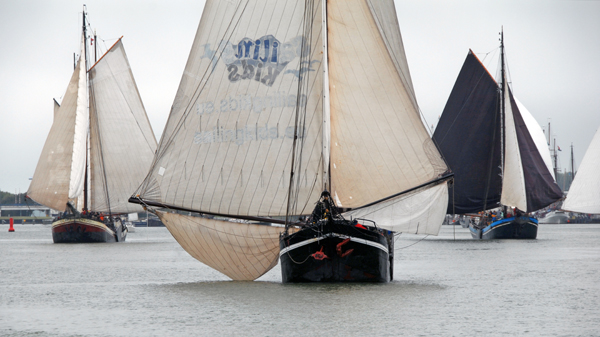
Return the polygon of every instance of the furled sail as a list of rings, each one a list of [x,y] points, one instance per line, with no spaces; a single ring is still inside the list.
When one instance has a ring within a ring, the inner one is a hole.
[[[73,203],[75,198],[82,194],[83,190],[85,171],[86,142],[88,125],[87,112],[87,84],[84,58],[79,58],[63,99],[59,108],[55,102],[54,120],[45,143],[32,180],[27,193],[28,197],[48,207],[61,211],[66,209],[66,204],[70,199]]]
[[[90,81],[90,123],[91,209],[100,212],[127,213],[143,211],[142,206],[128,203],[129,196],[141,183],[151,165],[157,145],[153,132],[138,91],[121,39],[119,39],[89,71]]]
[[[565,201],[562,206],[563,209],[575,212],[600,214],[600,175],[597,170],[600,166],[600,129],[598,129],[595,134],[585,154],[570,188]]]

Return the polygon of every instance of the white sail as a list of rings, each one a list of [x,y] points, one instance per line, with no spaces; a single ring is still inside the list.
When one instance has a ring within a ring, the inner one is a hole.
[[[383,23],[370,8],[365,0],[333,1],[328,3],[329,63],[331,105],[331,166],[332,194],[338,206],[355,208],[368,204],[435,179],[447,169],[419,117],[408,73],[401,73],[402,68],[396,65],[406,63],[404,53],[398,50],[392,53],[386,46],[386,38],[392,30],[399,39],[400,33],[397,26],[393,30],[391,25]],[[387,11],[393,11],[393,2],[387,2]]]
[[[90,148],[91,179],[90,190],[91,198],[90,209],[99,212],[126,213],[143,211],[142,207],[128,202],[130,196],[142,182],[152,163],[157,144],[142,102],[121,40],[119,39],[90,70]]]
[[[77,198],[82,195],[83,189],[85,183],[86,163],[87,143],[89,124],[87,85],[87,76],[85,62],[82,61],[83,65],[79,69],[77,101],[73,147],[73,152],[71,160],[71,172],[69,190],[69,199]],[[85,40],[82,35],[81,52],[82,56],[85,52]]]
[[[234,280],[253,280],[261,276],[276,265],[279,254],[279,235],[282,230],[281,227],[216,220],[163,212],[156,212],[162,221],[181,246],[192,256],[201,262],[221,272]]]
[[[216,1],[208,0],[206,4],[193,46],[158,150],[158,154],[142,193],[146,199],[207,212],[232,215],[280,216],[286,214],[294,133],[296,106],[303,111],[297,136],[303,150],[296,153],[296,166],[301,168],[296,177],[296,213],[310,212],[321,191],[322,99],[321,6],[303,8],[304,4],[293,0],[233,1]],[[304,19],[305,10],[315,18],[313,27],[306,27]],[[307,85],[299,91],[298,81],[302,77]]]
[[[505,110],[504,118],[505,124],[505,150],[501,199],[500,201],[502,205],[516,207],[522,210],[527,210],[527,203],[524,174],[514,117],[512,108],[510,102],[510,95],[509,90],[506,84],[506,80],[503,80],[505,88],[504,92]]]
[[[553,178],[555,179],[549,148],[548,149],[546,138],[543,130],[539,124],[533,116],[519,100],[513,95],[513,97],[517,105],[521,115],[534,142],[539,153]]]
[[[600,214],[600,175],[598,169],[600,166],[600,129],[598,129],[595,134],[585,154],[574,179],[569,189],[566,199],[562,205],[562,209],[577,212],[585,213]]]
[[[448,201],[448,190],[446,181],[431,188],[420,190],[410,193],[367,207],[344,213],[343,215],[347,217],[367,219],[376,222],[378,226],[396,232],[414,234],[423,234],[438,235],[442,223],[441,219],[445,217]]]
[[[66,203],[71,199],[81,193],[83,186],[83,178],[85,166],[85,137],[81,143],[81,135],[88,134],[80,129],[88,124],[81,120],[80,100],[79,95],[83,92],[85,100],[85,83],[81,89],[81,78],[85,82],[85,69],[84,60],[80,58],[73,73],[60,107],[55,112],[55,117],[41,154],[27,194],[32,199],[50,208],[62,211],[66,209]],[[75,163],[75,156],[80,160],[83,154],[82,163]],[[81,178],[81,186],[75,187]],[[83,145],[82,149],[78,148]]]

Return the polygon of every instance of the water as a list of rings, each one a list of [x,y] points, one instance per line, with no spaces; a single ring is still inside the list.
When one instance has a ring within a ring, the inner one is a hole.
[[[63,245],[53,244],[49,225],[17,225],[15,233],[8,233],[8,225],[0,225],[0,336],[308,336],[312,335],[349,336],[353,335],[406,336],[600,336],[600,224],[578,224],[573,225],[541,225],[537,240],[517,241],[473,241],[466,229],[444,225],[439,237],[401,236],[396,242],[395,280],[387,284],[282,284],[278,266],[255,282],[234,282],[193,259],[178,245],[165,228],[136,228],[136,233],[129,233],[126,243]]]

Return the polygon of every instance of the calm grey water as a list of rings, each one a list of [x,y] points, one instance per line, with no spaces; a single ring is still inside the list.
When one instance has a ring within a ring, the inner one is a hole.
[[[352,336],[356,335],[407,336],[600,336],[600,224],[578,224],[574,225],[541,225],[537,240],[517,241],[472,241],[466,229],[444,225],[439,237],[401,236],[396,242],[395,280],[387,284],[319,284],[297,285],[282,284],[278,266],[255,282],[234,282],[190,257],[176,242],[165,228],[136,228],[136,233],[129,233],[126,243],[62,245],[52,243],[50,227],[42,225],[16,225],[16,233],[8,233],[8,225],[0,225],[0,336],[285,336]]]

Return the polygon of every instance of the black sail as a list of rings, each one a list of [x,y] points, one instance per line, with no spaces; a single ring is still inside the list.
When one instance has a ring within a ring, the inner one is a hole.
[[[501,152],[500,119],[498,85],[477,57],[469,51],[434,133],[433,138],[454,174],[454,185],[449,187],[449,204],[447,212],[459,214],[481,211],[499,206],[502,185],[501,174]]]
[[[523,169],[525,184],[527,204],[527,212],[533,212],[549,205],[562,197],[562,192],[559,187],[555,182],[548,168],[544,162],[522,117],[511,91],[510,94],[510,102],[512,109],[517,133],[517,137]]]

